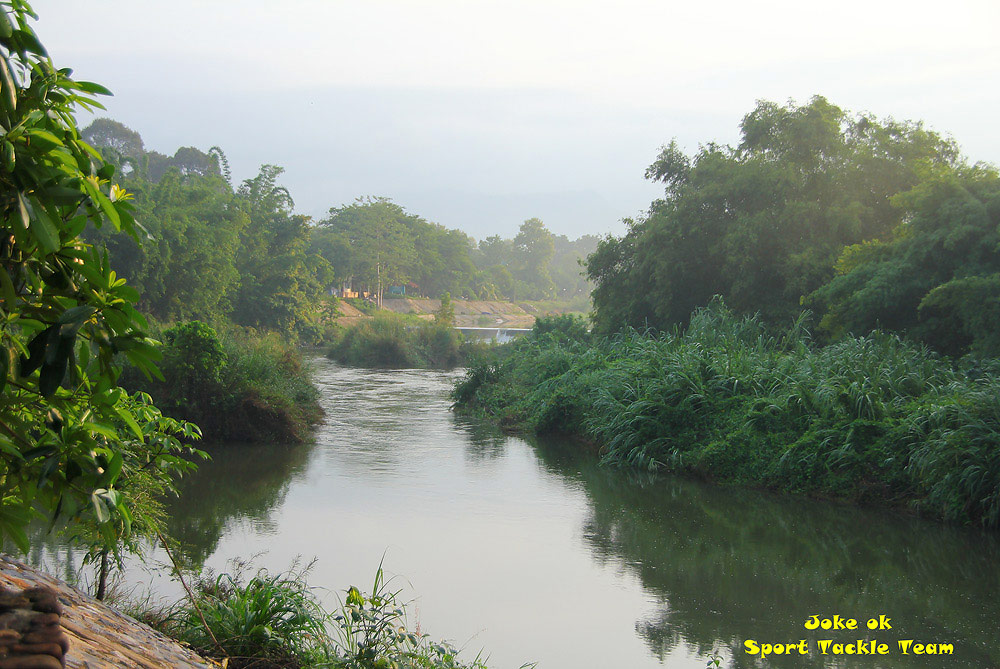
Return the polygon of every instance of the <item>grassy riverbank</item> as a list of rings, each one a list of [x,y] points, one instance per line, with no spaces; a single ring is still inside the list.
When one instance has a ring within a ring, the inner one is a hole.
[[[687,331],[657,337],[634,332],[592,341],[577,321],[542,319],[532,335],[498,350],[490,360],[472,367],[454,391],[457,409],[489,417],[508,429],[572,433],[599,445],[606,461],[635,467],[687,472],[711,479],[825,497],[884,504],[906,504],[939,518],[996,527],[1000,521],[1000,377],[995,363],[958,364],[887,334],[845,339],[827,347],[815,347],[801,323],[782,333],[772,333],[756,318],[736,317],[718,303],[694,313]]]
[[[300,441],[308,437],[309,429],[323,414],[318,402],[319,393],[312,383],[300,353],[294,345],[276,334],[234,327],[219,332],[198,320],[168,328],[160,332],[162,360],[158,364],[164,379],[146,379],[133,368],[127,368],[120,382],[128,388],[148,392],[156,404],[168,415],[196,423],[202,430],[206,441]]]
[[[399,315],[389,312],[377,312],[373,317],[353,326],[341,329],[331,345],[326,356],[342,364],[360,367],[387,368],[452,368],[466,364],[473,352],[486,347],[466,341],[450,324]]]

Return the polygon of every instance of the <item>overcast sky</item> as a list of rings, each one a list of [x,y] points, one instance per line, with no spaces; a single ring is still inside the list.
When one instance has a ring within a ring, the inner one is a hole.
[[[59,67],[73,67],[76,78],[104,83],[116,95],[106,101],[109,116],[140,132],[148,148],[171,154],[180,146],[223,147],[238,181],[254,175],[262,162],[280,165],[299,211],[316,217],[361,195],[385,195],[418,215],[481,238],[493,234],[512,236],[522,220],[536,215],[559,234],[622,232],[621,218],[638,215],[661,190],[641,176],[662,145],[675,137],[690,153],[706,142],[736,143],[739,121],[759,99],[805,102],[815,93],[848,110],[924,121],[931,128],[953,136],[971,159],[1000,164],[1000,1],[956,0],[947,3],[841,0],[837,2],[713,0],[681,4],[666,0],[600,2],[549,0],[443,0],[125,1],[33,0],[40,19],[34,28]]]

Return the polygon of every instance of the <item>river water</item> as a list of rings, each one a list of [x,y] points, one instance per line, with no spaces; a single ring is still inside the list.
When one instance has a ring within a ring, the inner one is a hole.
[[[507,668],[535,661],[540,669],[705,667],[710,653],[718,652],[730,667],[1000,667],[1000,541],[997,534],[947,526],[902,515],[615,470],[600,466],[577,445],[559,440],[526,440],[500,434],[487,425],[452,414],[448,397],[456,372],[357,370],[316,358],[313,366],[326,416],[311,445],[234,445],[209,448],[214,458],[183,482],[181,498],[169,506],[171,531],[184,543],[186,556],[220,572],[234,556],[274,570],[284,570],[296,560],[314,561],[308,580],[331,608],[349,584],[368,590],[380,561],[410,607],[410,623],[433,637],[449,639],[470,658],[482,650],[492,667]],[[849,644],[862,640],[887,644],[887,656],[822,655],[820,640]],[[174,597],[178,588],[157,570],[131,565],[126,582]],[[805,638],[809,654],[771,655],[760,665],[744,643],[796,643]],[[953,656],[903,655],[900,639],[953,645]],[[803,625],[811,615],[858,620],[858,630],[807,631]],[[60,548],[50,545],[34,555],[35,561],[60,561]],[[868,630],[866,621],[883,615],[891,629]]]

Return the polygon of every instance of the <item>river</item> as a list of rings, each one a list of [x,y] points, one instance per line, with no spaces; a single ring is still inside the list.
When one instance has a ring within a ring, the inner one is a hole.
[[[380,560],[410,608],[410,623],[433,637],[449,639],[470,658],[483,649],[491,667],[508,668],[535,661],[540,669],[702,667],[716,650],[730,667],[758,666],[743,644],[807,641],[808,655],[771,655],[765,667],[1000,667],[1000,541],[996,533],[946,526],[893,512],[875,511],[601,467],[577,445],[560,440],[530,440],[502,435],[487,425],[452,414],[448,394],[457,376],[454,372],[357,370],[316,358],[314,372],[326,415],[313,444],[211,446],[212,459],[182,483],[182,496],[169,506],[171,532],[184,543],[186,556],[219,572],[230,559],[254,557],[254,564],[281,571],[297,560],[314,561],[308,578],[330,607],[349,584],[368,590]],[[872,639],[890,649],[886,656],[822,655],[817,643],[827,639],[840,644]],[[125,575],[128,584],[175,596],[177,587],[158,571],[132,564]],[[858,630],[807,631],[803,625],[811,615],[858,620]],[[903,655],[899,640],[953,645],[952,656]],[[67,553],[49,544],[32,557],[37,562],[58,563]],[[882,615],[891,629],[868,630],[866,621]]]

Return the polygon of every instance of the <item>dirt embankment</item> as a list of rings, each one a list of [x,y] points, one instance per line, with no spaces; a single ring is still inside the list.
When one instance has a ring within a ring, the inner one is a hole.
[[[452,301],[455,314],[455,324],[459,327],[482,327],[531,328],[536,316],[515,303],[496,301],[470,301],[457,299]],[[411,314],[430,319],[440,307],[440,300],[425,298],[394,298],[383,300],[383,309],[401,314]],[[342,300],[339,307],[342,316],[337,320],[342,324],[349,325],[367,317],[364,313]]]
[[[174,641],[57,579],[6,556],[0,555],[0,586],[17,592],[42,587],[52,591],[58,604],[59,615],[49,614],[56,622],[69,643],[64,658],[67,669],[123,668],[136,669],[207,669],[214,665]],[[29,667],[59,666],[59,661],[51,658],[47,665],[39,655],[24,657],[19,646],[13,645],[5,656],[6,666]],[[5,639],[16,634],[13,630],[5,629],[0,636]],[[24,651],[32,651],[31,647],[25,646]],[[8,614],[5,618],[13,618],[14,614]]]

